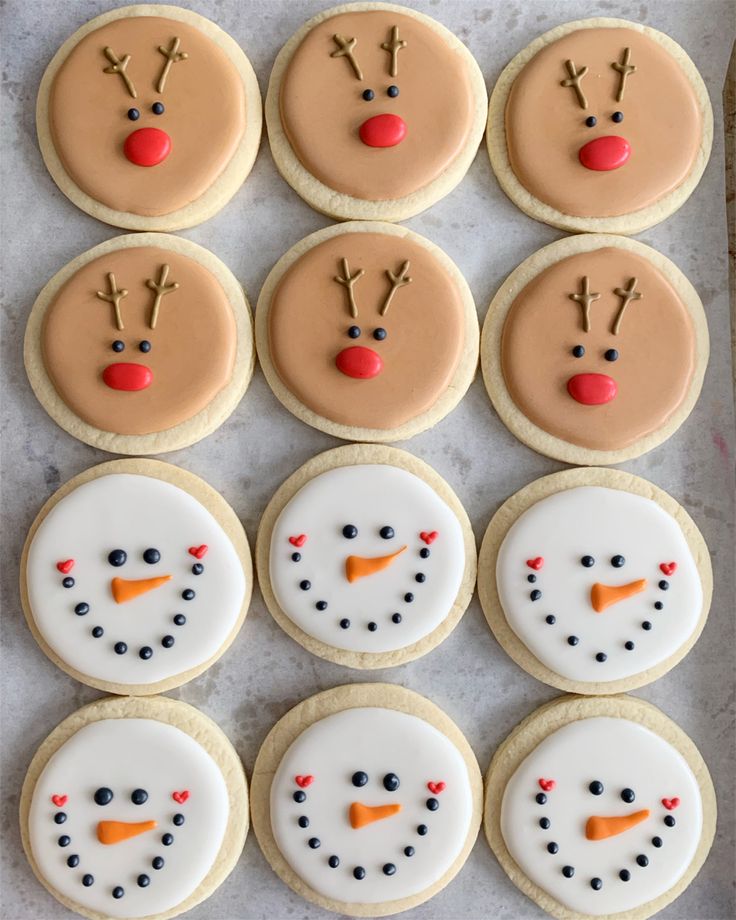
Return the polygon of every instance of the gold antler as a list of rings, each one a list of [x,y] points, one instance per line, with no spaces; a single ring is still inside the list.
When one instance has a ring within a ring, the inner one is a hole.
[[[179,286],[178,282],[173,282],[167,286],[166,282],[169,271],[169,264],[164,264],[160,270],[159,281],[156,282],[152,279],[147,279],[146,284],[155,294],[149,325],[151,329],[155,329],[158,318],[162,297],[177,290]]]
[[[355,274],[351,276],[350,273],[347,258],[343,258],[341,261],[344,278],[340,276],[335,276],[334,280],[345,286],[348,294],[348,300],[350,313],[353,318],[357,318],[358,314],[357,305],[354,296],[353,286],[364,274],[364,269],[358,269]]]
[[[363,80],[363,75],[361,69],[354,55],[354,51],[357,41],[355,37],[348,38],[339,34],[334,34],[333,39],[339,47],[329,55],[333,58],[346,57],[354,72],[358,80]]]
[[[599,292],[590,292],[590,284],[588,276],[583,276],[581,283],[581,292],[567,295],[573,300],[580,304],[582,308],[583,322],[583,327],[585,333],[589,332],[591,327],[590,318],[590,305],[601,296]]]
[[[381,316],[386,315],[390,304],[395,293],[399,288],[412,282],[413,278],[406,276],[410,267],[410,263],[407,259],[401,266],[399,272],[395,274],[389,269],[385,271],[392,284],[392,286],[379,312]]]
[[[636,72],[636,66],[630,64],[631,52],[631,48],[627,47],[622,51],[622,58],[620,62],[615,62],[611,63],[611,67],[619,73],[620,79],[619,86],[616,97],[616,101],[619,102],[623,101],[627,77]]]
[[[180,41],[180,37],[174,37],[168,49],[161,45],[158,50],[166,59],[163,69],[156,86],[156,91],[160,94],[164,92],[165,84],[172,64],[184,61],[188,59],[188,53],[184,52],[179,52]]]
[[[398,52],[407,46],[407,41],[399,38],[399,27],[395,25],[391,28],[390,40],[382,43],[380,47],[391,55],[391,60],[389,70],[390,77],[396,77],[398,73]]]
[[[637,300],[642,297],[642,293],[635,290],[639,279],[634,277],[629,280],[627,288],[616,287],[614,290],[615,295],[623,299],[614,321],[612,328],[612,333],[616,336],[619,332],[624,314],[629,304],[633,300]]]
[[[127,289],[118,289],[116,283],[115,275],[108,272],[107,277],[109,288],[109,292],[97,291],[97,297],[114,305],[114,309],[115,321],[117,329],[121,331],[125,328],[122,319],[120,305],[121,300],[128,295]]]
[[[561,82],[560,86],[573,88],[580,106],[585,110],[587,107],[587,100],[580,84],[580,82],[589,70],[586,65],[577,70],[573,60],[567,60],[565,64],[569,77]]]
[[[131,58],[129,54],[124,55],[121,61],[111,47],[108,46],[104,48],[104,54],[110,62],[111,66],[104,68],[104,73],[109,74],[119,74],[123,80],[129,93],[133,98],[137,98],[137,94],[133,83],[126,71]]]

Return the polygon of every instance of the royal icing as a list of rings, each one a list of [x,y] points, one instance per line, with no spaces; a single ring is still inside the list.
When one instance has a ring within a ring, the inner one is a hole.
[[[230,810],[226,783],[217,764],[197,741],[180,729],[156,720],[126,718],[95,721],[79,729],[51,756],[34,787],[29,816],[30,847],[39,872],[55,891],[89,911],[108,917],[135,918],[162,914],[177,906],[196,890],[215,862],[224,839]]]
[[[460,855],[469,831],[473,812],[471,788],[466,764],[460,752],[444,734],[417,716],[395,710],[371,707],[345,710],[323,718],[303,731],[287,750],[272,780],[270,799],[271,826],[279,850],[296,874],[320,895],[343,902],[373,904],[409,897],[420,893],[438,881]]]
[[[522,762],[506,785],[501,806],[501,830],[509,853],[527,877],[571,911],[597,916],[632,911],[669,890],[684,875],[698,848],[703,822],[701,796],[697,780],[681,754],[659,735],[625,718],[596,717],[577,720],[551,733]]]
[[[497,590],[508,624],[539,661],[564,678],[584,682],[606,682],[629,677],[659,665],[685,644],[699,623],[704,598],[698,568],[679,524],[659,504],[642,496],[616,489],[586,486],[561,491],[539,501],[524,512],[509,529],[499,549],[496,568]]]
[[[448,615],[456,599],[463,578],[465,559],[463,532],[456,515],[427,482],[401,468],[379,463],[339,467],[315,476],[294,495],[281,512],[272,531],[269,564],[271,585],[279,607],[305,633],[331,646],[357,652],[389,652],[409,646],[433,632]]]
[[[242,563],[229,538],[211,512],[186,491],[166,481],[143,475],[112,473],[84,483],[60,500],[43,519],[30,544],[26,569],[28,599],[33,620],[45,642],[60,659],[83,676],[107,682],[136,686],[164,680],[202,665],[224,645],[238,621],[247,588]],[[60,560],[69,573],[59,570]]]

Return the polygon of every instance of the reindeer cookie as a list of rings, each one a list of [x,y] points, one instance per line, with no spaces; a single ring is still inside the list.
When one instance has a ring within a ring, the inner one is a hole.
[[[67,908],[93,920],[104,918],[172,918],[202,902],[226,879],[240,856],[248,829],[248,795],[246,778],[236,751],[219,728],[208,718],[188,704],[162,697],[145,698],[109,698],[96,701],[65,719],[47,738],[31,761],[21,795],[20,817],[23,846],[34,873],[51,894]]]
[[[704,626],[712,593],[712,574],[707,546],[692,519],[671,497],[647,481],[617,470],[585,468],[565,471],[537,480],[506,501],[493,517],[484,539],[479,560],[479,596],[489,624],[500,644],[518,664],[535,677],[561,689],[582,693],[615,693],[639,687],[663,675],[688,653]]]
[[[645,920],[677,898],[694,879],[707,856],[716,830],[716,799],[708,769],[696,747],[678,726],[648,702],[625,696],[602,698],[565,696],[543,706],[514,729],[495,754],[486,779],[485,830],[490,846],[511,880],[540,907],[559,920],[583,920],[603,916],[617,920]]]
[[[379,445],[349,445],[320,454],[300,468],[276,491],[261,520],[256,553],[260,587],[270,612],[285,631],[308,650],[328,660],[358,668],[387,667],[415,659],[433,649],[453,630],[469,603],[475,583],[475,545],[470,523],[461,504],[446,482],[426,464],[403,451]]]
[[[456,265],[436,245],[409,230],[384,223],[357,222],[325,228],[303,239],[282,257],[265,280],[256,311],[256,337],[260,364],[274,393],[286,408],[310,425],[344,439],[383,442],[405,439],[434,425],[458,404],[474,377],[477,361],[478,335],[477,315],[470,290]]]
[[[342,5],[316,15],[294,34],[278,54],[270,79],[266,103],[266,117],[272,154],[282,176],[312,207],[335,218],[403,220],[422,211],[449,193],[463,178],[474,157],[483,132],[487,94],[479,66],[463,43],[443,26],[423,14],[402,6],[368,2]]]
[[[230,200],[250,172],[259,144],[262,122],[260,93],[253,69],[237,42],[212,22],[191,11],[170,5],[128,6],[102,14],[84,25],[63,44],[46,70],[40,86],[37,107],[37,126],[42,155],[55,183],[72,202],[92,216],[112,225],[135,230],[173,230],[195,225],[213,216]]]
[[[476,839],[482,808],[482,783],[474,754],[457,726],[435,704],[411,691],[390,684],[355,684],[327,690],[300,703],[279,721],[266,738],[255,763],[252,784],[253,825],[263,853],[281,879],[309,901],[344,915],[377,917],[391,915],[423,903],[447,885],[461,869]]]
[[[641,24],[617,19],[597,18],[566,23],[542,35],[513,59],[502,73],[491,96],[487,134],[490,159],[500,185],[515,204],[530,216],[569,231],[637,233],[671,216],[696,188],[709,158],[713,132],[713,112],[703,80],[685,51],[667,35]]]
[[[227,650],[243,623],[252,591],[252,568],[247,540],[236,515],[217,492],[194,475],[157,460],[117,460],[91,468],[66,484],[44,505],[29,532],[21,562],[21,597],[28,624],[44,652],[62,669],[84,683],[113,693],[150,694],[179,686],[204,671]]]
[[[667,258],[641,243],[610,235],[577,235],[546,246],[523,262],[506,280],[490,305],[483,329],[481,360],[486,388],[501,419],[519,439],[541,453],[570,463],[593,464],[619,463],[654,448],[672,435],[688,416],[699,396],[709,351],[707,324],[699,297],[685,277]]]
[[[25,362],[29,379],[38,399],[52,418],[70,434],[96,447],[123,454],[158,453],[186,447],[211,433],[225,421],[242,397],[252,376],[254,357],[250,308],[241,286],[223,263],[207,250],[187,240],[161,234],[137,234],[114,238],[78,256],[45,285],[31,311],[25,337]]]

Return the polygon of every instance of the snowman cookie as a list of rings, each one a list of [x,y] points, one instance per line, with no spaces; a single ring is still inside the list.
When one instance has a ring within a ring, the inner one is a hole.
[[[640,455],[664,442],[688,417],[700,393],[709,352],[708,329],[700,297],[686,278],[670,260],[644,244],[618,236],[589,234],[565,238],[540,249],[510,274],[492,301],[482,330],[481,363],[486,386],[498,415],[515,436],[540,453],[570,463],[590,465],[615,464]]]
[[[431,467],[406,452],[379,445],[350,445],[319,454],[294,473],[273,496],[261,520],[256,551],[259,584],[269,610],[282,629],[314,655],[355,668],[376,668],[392,666],[421,657],[445,639],[458,623],[472,596],[476,572],[475,542],[468,517],[455,493]]]
[[[91,468],[64,485],[41,509],[27,537],[21,560],[21,599],[29,627],[45,654],[72,677],[99,689],[120,694],[149,694],[177,687],[203,672],[226,651],[243,624],[252,591],[252,568],[247,538],[234,512],[214,489],[192,474],[157,460],[117,460]]]
[[[285,407],[309,425],[346,440],[393,441],[406,439],[432,426],[458,405],[475,375],[478,355],[478,319],[472,295],[459,269],[439,247],[406,228],[378,222],[354,222],[318,230],[295,245],[276,264],[263,285],[256,312],[256,338],[260,363],[272,390]]]
[[[248,828],[248,784],[237,753],[217,725],[193,707],[166,697],[145,698],[106,698],[87,705],[63,721],[42,744],[30,764],[21,795],[20,818],[23,846],[32,868],[41,883],[65,907],[93,920],[109,918],[170,918],[187,911],[212,894],[234,868],[242,850]]]
[[[713,134],[713,116],[707,90],[697,69],[684,50],[668,36],[644,25],[619,19],[597,18],[566,23],[544,34],[516,56],[501,74],[491,97],[486,138],[492,165],[503,191],[529,216],[568,231],[638,233],[672,215],[694,191],[709,160]]]
[[[231,199],[251,170],[259,145],[262,122],[260,93],[255,73],[238,43],[212,22],[189,10],[163,5],[139,5],[112,10],[94,18],[75,32],[61,47],[47,67],[40,85],[37,106],[37,129],[42,155],[54,181],[69,199],[88,214],[114,226],[137,230],[175,230],[195,225],[213,216]]]
[[[255,360],[250,309],[243,289],[227,267],[209,251],[185,239],[153,233],[121,236],[98,245],[74,259],[45,285],[33,306],[26,330],[24,352],[26,369],[35,394],[49,415],[67,432],[92,446],[123,454],[154,454],[189,446],[217,429],[235,409],[250,382]]]
[[[462,180],[474,157],[483,134],[487,101],[484,79],[475,60],[463,43],[442,25],[420,12],[393,4],[366,2],[345,4],[322,12],[305,23],[288,41],[275,60],[266,98],[266,118],[272,155],[281,174],[303,199],[317,210],[337,219],[405,220],[440,200]]]
[[[695,643],[706,622],[712,591],[712,571],[707,547],[695,523],[674,499],[647,481],[618,470],[584,468],[560,472],[535,481],[507,500],[494,516],[484,538],[479,560],[479,595],[488,623],[502,646],[518,664],[534,676],[560,689],[588,694],[613,693],[633,689],[657,679],[678,663]]]
[[[614,920],[644,920],[677,898],[694,879],[708,854],[714,836],[716,820],[715,794],[708,769],[696,747],[678,726],[651,704],[628,696],[602,698],[565,696],[546,704],[518,725],[495,753],[487,775],[484,826],[490,846],[511,880],[540,907],[559,920],[583,920],[603,916]]]
[[[474,754],[458,727],[435,704],[413,692],[390,684],[355,684],[327,690],[300,703],[279,721],[266,738],[255,763],[252,780],[253,828],[266,859],[284,882],[308,900],[330,910],[356,917],[382,917],[422,904],[448,884],[461,869],[476,839],[482,808],[482,782]]]

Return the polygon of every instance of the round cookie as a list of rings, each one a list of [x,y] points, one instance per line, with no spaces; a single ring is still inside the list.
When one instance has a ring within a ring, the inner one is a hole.
[[[67,432],[92,446],[122,454],[155,454],[187,447],[216,430],[230,416],[247,389],[255,362],[251,313],[244,291],[227,267],[208,250],[180,237],[152,233],[127,235],[108,240],[75,258],[46,284],[33,305],[25,333],[24,359],[31,386],[46,412]]]
[[[62,670],[86,684],[111,693],[145,695],[175,688],[202,673],[226,651],[243,625],[253,585],[250,551],[245,534],[234,512],[214,489],[192,474],[157,460],[117,460],[88,469],[61,487],[43,506],[30,530],[22,551],[20,580],[21,600],[28,625],[44,653]]]
[[[476,308],[466,281],[450,258],[430,241],[405,228],[379,222],[354,222],[321,229],[297,243],[273,267],[260,294],[256,314],[256,339],[260,364],[275,395],[289,411],[311,426],[343,439],[382,442],[404,440],[430,427],[456,407],[472,381],[477,365],[479,335]]]
[[[546,246],[522,262],[504,282],[490,305],[481,337],[481,364],[486,387],[499,417],[519,440],[541,453],[566,462],[590,465],[615,464],[648,452],[671,436],[688,416],[699,396],[709,352],[708,330],[702,304],[692,285],[670,260],[644,244],[615,235],[590,235],[571,236]]]
[[[312,207],[336,219],[377,219],[401,221],[421,212],[449,193],[464,177],[478,149],[486,118],[487,92],[478,64],[463,43],[444,26],[420,12],[394,4],[365,2],[339,5],[310,19],[287,42],[277,56],[269,82],[265,108],[271,151],[277,167],[290,186]]]
[[[586,694],[616,693],[642,686],[664,675],[688,653],[705,625],[712,593],[712,573],[708,549],[695,523],[673,498],[647,481],[619,470],[582,468],[560,472],[535,481],[508,499],[493,517],[482,544],[479,561],[479,597],[487,619],[499,643],[518,664],[535,677],[560,689]]]
[[[686,201],[699,182],[709,158],[713,134],[713,114],[704,81],[685,51],[667,35],[641,24],[619,19],[595,18],[567,23],[546,32],[517,55],[502,72],[491,96],[486,139],[492,166],[504,193],[528,216],[568,231],[638,233],[669,217]]]
[[[431,467],[404,451],[379,445],[351,445],[331,450],[312,458],[283,483],[271,499],[262,517],[255,548],[259,585],[272,616],[287,634],[314,655],[351,667],[365,669],[389,667],[421,657],[443,641],[456,626],[472,598],[476,574],[475,542],[468,516],[451,488]]]
[[[518,725],[496,751],[487,774],[484,826],[490,846],[513,883],[551,916],[565,920],[583,920],[603,916],[620,920],[644,920],[677,898],[691,883],[708,855],[716,825],[716,799],[708,769],[696,747],[678,726],[651,704],[628,696],[602,698],[565,696],[546,704]]]
[[[62,192],[84,212],[114,226],[135,230],[174,230],[193,226],[215,215],[235,194],[251,170],[259,145],[262,123],[260,92],[254,70],[237,42],[216,25],[193,11],[165,5],[135,5],[109,11],[87,22],[63,44],[46,69],[39,90],[36,115],[39,143],[46,166]]]
[[[246,777],[238,755],[219,727],[192,706],[165,697],[145,698],[107,698],[89,704],[65,719],[45,740],[31,761],[21,794],[20,821],[23,846],[34,873],[47,890],[67,908],[93,920],[111,918],[171,918],[190,909],[211,895],[232,871],[242,851],[248,828],[248,794]]]
[[[261,747],[252,776],[253,828],[265,857],[280,878],[299,895],[327,909],[355,917],[382,917],[422,904],[447,885],[462,867],[476,839],[482,811],[482,782],[474,754],[458,727],[435,704],[413,692],[397,686],[381,683],[344,685],[318,694],[297,705],[274,726]]]

